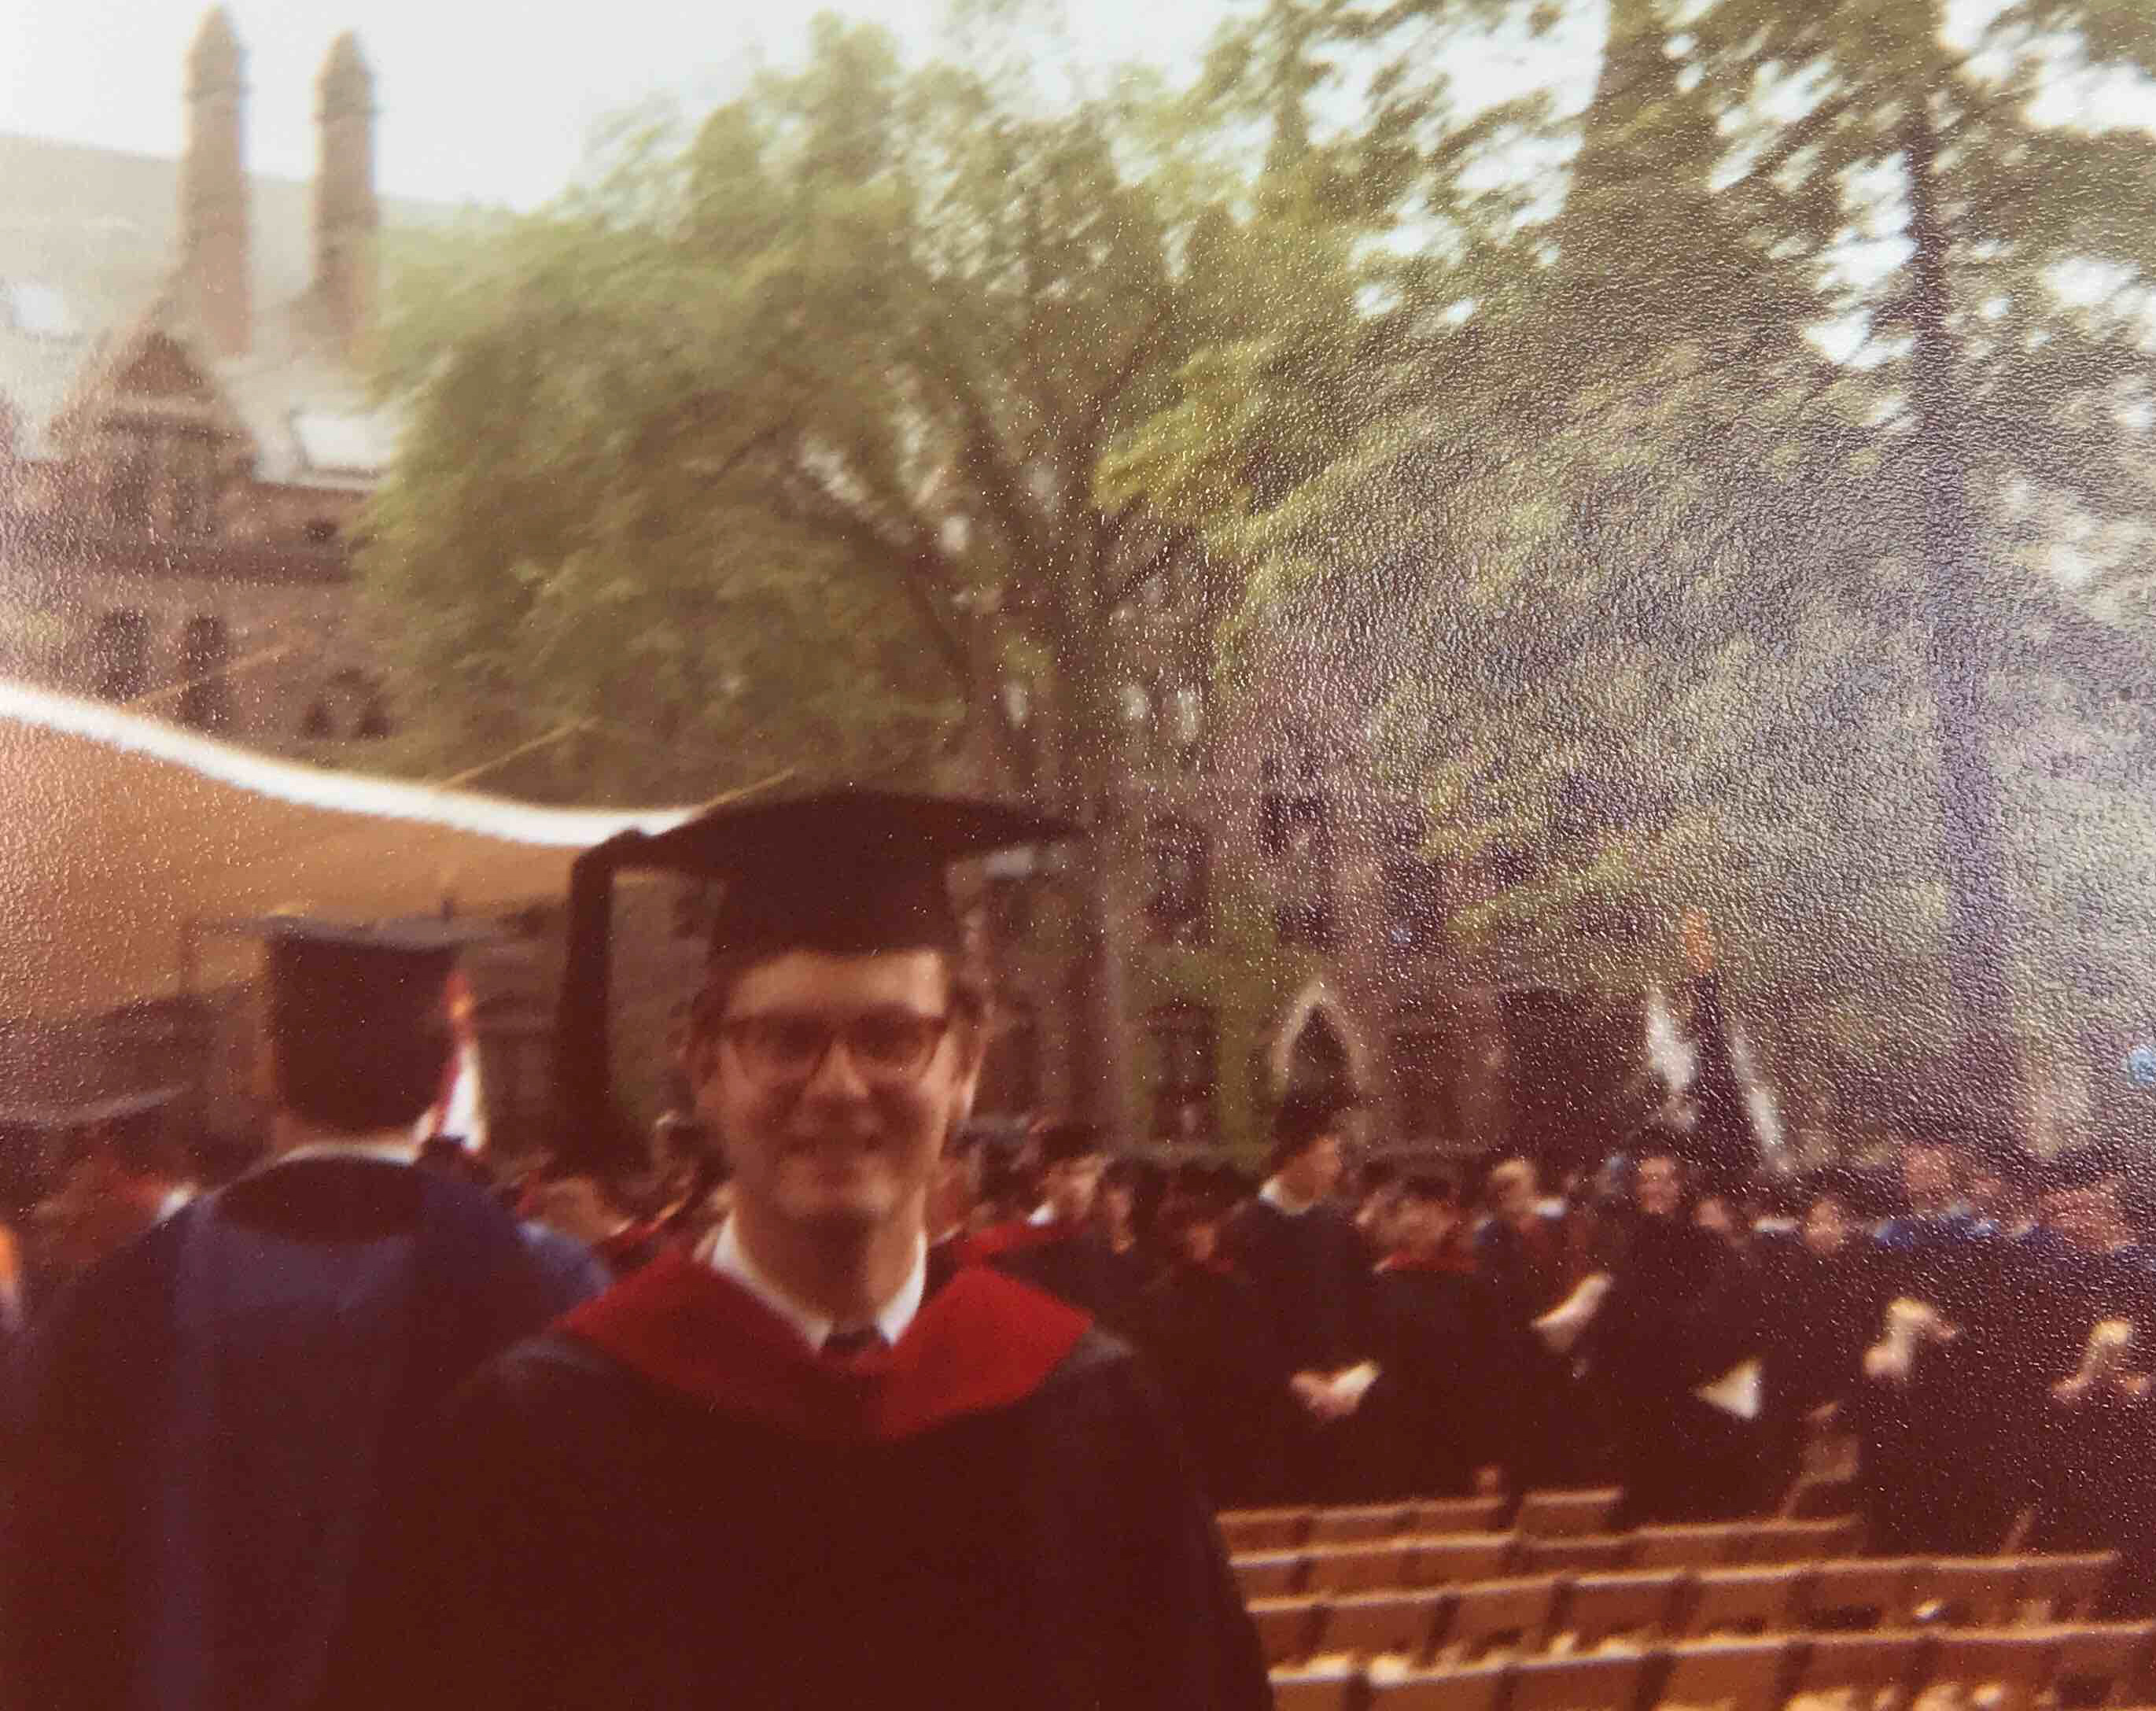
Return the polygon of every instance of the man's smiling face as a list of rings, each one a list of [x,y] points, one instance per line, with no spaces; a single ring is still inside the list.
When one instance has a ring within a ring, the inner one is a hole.
[[[970,1110],[980,1067],[979,1028],[952,1013],[952,974],[942,953],[923,950],[846,956],[793,951],[756,964],[734,982],[721,1016],[691,1047],[698,1113],[720,1138],[733,1170],[737,1210],[747,1220],[834,1234],[869,1231],[906,1218],[919,1225],[937,1159],[947,1138]],[[928,1042],[917,1066],[901,1072],[896,1066],[907,1037]],[[821,1038],[826,1049],[803,1053],[800,1044]]]

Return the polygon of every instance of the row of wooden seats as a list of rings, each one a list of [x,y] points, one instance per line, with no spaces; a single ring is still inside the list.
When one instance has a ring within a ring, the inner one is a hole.
[[[2049,1694],[2061,1706],[2112,1705],[2145,1689],[2156,1622],[2090,1622],[2021,1629],[1904,1631],[1685,1642],[1639,1650],[1507,1659],[1426,1668],[1394,1658],[1321,1660],[1271,1671],[1276,1711],[1648,1711],[1654,1707],[1719,1708],[1719,1711],[1771,1711],[1814,1695],[1854,1693],[1860,1706],[1875,1706],[1885,1694],[1900,1706],[1931,1689],[1958,1688],[1964,1704],[1979,1689],[1997,1689],[1993,1711],[2028,1711]]]
[[[1621,1488],[1535,1490],[1523,1494],[1508,1520],[1507,1498],[1436,1498],[1398,1503],[1322,1507],[1302,1506],[1223,1512],[1218,1519],[1230,1552],[1288,1549],[1304,1546],[1371,1543],[1402,1536],[1510,1530],[1529,1537],[1553,1539],[1589,1537],[1609,1534],[1622,1502]],[[1775,1520],[1823,1520],[1845,1517],[1854,1507],[1853,1482],[1845,1478],[1800,1480]],[[1764,1519],[1730,1525],[1768,1526]]]
[[[2112,1553],[2016,1558],[1848,1560],[1790,1566],[1532,1576],[1475,1581],[1448,1588],[1341,1595],[1255,1597],[1246,1601],[1270,1665],[1327,1653],[1470,1660],[1496,1649],[1531,1654],[1555,1647],[1589,1650],[1618,1636],[1659,1639],[1887,1628],[1917,1623],[1992,1627],[2027,1620],[2053,1623],[2090,1612],[2118,1559]]]
[[[1332,1593],[1440,1585],[1522,1573],[1578,1573],[1620,1570],[1788,1564],[1852,1555],[1861,1544],[1861,1530],[1854,1518],[1821,1522],[1768,1521],[1643,1527],[1625,1533],[1548,1538],[1512,1532],[1402,1536],[1358,1544],[1314,1544],[1295,1549],[1237,1552],[1230,1562],[1245,1597],[1306,1591]]]

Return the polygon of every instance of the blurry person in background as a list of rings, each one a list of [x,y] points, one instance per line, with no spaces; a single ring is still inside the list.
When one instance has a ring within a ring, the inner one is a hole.
[[[1222,1255],[1222,1230],[1240,1198],[1240,1186],[1227,1174],[1196,1165],[1178,1171],[1163,1205],[1159,1222],[1165,1261],[1140,1298],[1137,1336],[1169,1398],[1214,1508],[1260,1506],[1280,1501],[1283,1488],[1290,1403],[1279,1382],[1282,1363],[1272,1323],[1250,1284]]]
[[[1495,1404],[1502,1419],[1500,1455],[1512,1490],[1578,1483],[1589,1477],[1595,1449],[1569,1355],[1554,1349],[1536,1330],[1535,1321],[1564,1302],[1581,1277],[1562,1225],[1543,1211],[1537,1173],[1532,1163],[1517,1157],[1499,1159],[1486,1179],[1489,1214],[1475,1236],[1476,1262],[1491,1298],[1499,1385]]]
[[[1364,1490],[1372,1499],[1496,1489],[1500,1481],[1492,1403],[1504,1381],[1497,1369],[1493,1310],[1488,1291],[1477,1275],[1456,1181],[1442,1174],[1417,1174],[1401,1181],[1391,1225],[1394,1249],[1378,1266],[1373,1286],[1380,1374],[1364,1406]]]
[[[1376,1374],[1370,1260],[1360,1233],[1331,1201],[1342,1169],[1342,1127],[1347,1107],[1335,1100],[1291,1094],[1276,1113],[1266,1179],[1256,1198],[1241,1206],[1225,1228],[1224,1256],[1253,1285],[1270,1324],[1281,1366],[1278,1381],[1297,1405],[1297,1427],[1291,1439],[1290,1495],[1296,1501],[1325,1501],[1345,1496],[1353,1489],[1353,1432],[1347,1429]]]
[[[310,1706],[346,1658],[373,1653],[401,1617],[405,1595],[388,1567],[429,1523],[416,1500],[415,1468],[438,1430],[443,1400],[485,1359],[545,1323],[549,1303],[516,1225],[486,1192],[454,1175],[417,1168],[416,1121],[437,1092],[451,1042],[444,995],[458,937],[440,923],[365,927],[278,917],[259,924],[268,941],[263,1090],[270,1105],[273,1159],[264,1167],[174,1211],[83,1277],[42,1327],[33,1360],[25,1446],[0,1563],[8,1578],[0,1672],[11,1705],[167,1710],[231,1706],[290,1711]]]
[[[1635,1184],[1635,1214],[1611,1275],[1611,1288],[1581,1344],[1609,1421],[1618,1478],[1626,1494],[1620,1516],[1625,1524],[1724,1518],[1742,1512],[1756,1493],[1756,1429],[1694,1394],[1737,1364],[1713,1315],[1719,1295],[1742,1262],[1729,1241],[1697,1222],[1677,1140],[1651,1134],[1639,1149]]]
[[[57,1190],[33,1211],[37,1233],[38,1299],[49,1299],[66,1282],[136,1239],[187,1203],[198,1191],[185,1147],[173,1129],[177,1088],[166,1088],[94,1105],[78,1114],[72,1155]]]

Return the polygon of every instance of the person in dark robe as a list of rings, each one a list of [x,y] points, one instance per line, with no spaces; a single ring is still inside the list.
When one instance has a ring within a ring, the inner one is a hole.
[[[1394,1251],[1377,1265],[1373,1287],[1379,1374],[1364,1405],[1365,1494],[1373,1500],[1495,1490],[1501,1481],[1491,1399],[1502,1381],[1496,1368],[1494,1311],[1466,1240],[1459,1187],[1450,1178],[1422,1172],[1400,1180],[1391,1225]]]
[[[1493,1410],[1502,1423],[1500,1452],[1507,1486],[1514,1491],[1578,1483],[1589,1477],[1598,1459],[1583,1388],[1577,1383],[1569,1349],[1559,1350],[1536,1329],[1536,1320],[1563,1303],[1582,1277],[1581,1261],[1565,1224],[1543,1210],[1537,1171],[1531,1161],[1516,1157],[1500,1159],[1489,1170],[1486,1184],[1491,1214],[1475,1237],[1476,1261],[1491,1301],[1496,1377]]]
[[[85,1276],[40,1328],[26,1443],[9,1497],[0,1612],[0,1693],[9,1705],[183,1711],[292,1711],[315,1705],[326,1680],[403,1621],[401,1590],[388,1569],[428,1523],[415,1502],[417,1465],[449,1391],[486,1359],[544,1323],[548,1303],[513,1219],[471,1183],[417,1167],[412,1128],[438,1087],[450,1038],[441,999],[457,938],[437,923],[363,929],[290,919],[268,922],[265,1053],[274,1162],[218,1192],[193,1200]]]
[[[1252,1283],[1270,1319],[1281,1362],[1280,1385],[1296,1405],[1290,1446],[1289,1497],[1299,1502],[1348,1501],[1354,1496],[1354,1417],[1374,1375],[1375,1334],[1369,1255],[1353,1222],[1330,1202],[1343,1168],[1340,1131],[1346,1107],[1326,1097],[1291,1093],[1276,1112],[1266,1178],[1256,1197],[1242,1206],[1226,1227],[1226,1258]]]
[[[1873,1252],[1886,1306],[1850,1416],[1861,1439],[1860,1504],[1873,1550],[1977,1554],[1997,1548],[2011,1524],[2029,1467],[2018,1438],[2029,1422],[2023,1344],[2030,1328],[2020,1307],[1998,1287],[2005,1242],[1980,1229],[1962,1198],[1965,1136],[1960,1125],[1942,1123],[1938,1128],[1909,1138],[1900,1151],[1902,1210],[1880,1226]]]
[[[1759,1475],[1756,1508],[1778,1507],[1799,1475],[1810,1421],[1840,1416],[1861,1380],[1863,1354],[1876,1333],[1884,1303],[1876,1257],[1853,1205],[1853,1190],[1840,1179],[1830,1177],[1810,1184],[1794,1241],[1774,1234],[1756,1239],[1743,1266],[1727,1272],[1706,1315],[1722,1354],[1755,1351],[1760,1364]]]
[[[1192,1169],[1170,1192],[1161,1213],[1162,1232],[1170,1256],[1140,1297],[1140,1341],[1173,1403],[1181,1429],[1196,1458],[1206,1491],[1215,1508],[1262,1507],[1283,1501],[1291,1400],[1279,1382],[1282,1363],[1272,1323],[1251,1286],[1222,1256],[1222,1231],[1240,1196],[1236,1184],[1210,1170]]]
[[[1635,1179],[1635,1213],[1610,1277],[1610,1287],[1586,1333],[1581,1349],[1607,1410],[1618,1476],[1625,1494],[1620,1516],[1623,1524],[1717,1519],[1743,1512],[1757,1491],[1757,1432],[1749,1421],[1696,1395],[1734,1364],[1740,1353],[1716,1333],[1715,1301],[1740,1261],[1728,1243],[1692,1216],[1684,1164],[1674,1145],[1650,1140],[1640,1151]]]
[[[1104,1133],[1096,1125],[1065,1118],[1040,1125],[1030,1138],[1040,1200],[1027,1217],[983,1233],[970,1246],[970,1255],[1080,1308],[1111,1329],[1129,1333],[1145,1279],[1137,1257],[1116,1251],[1100,1219],[1100,1187],[1108,1164]]]
[[[2039,1392],[2023,1433],[2035,1511],[2028,1543],[2043,1550],[2121,1549],[2145,1580],[2156,1556],[2146,1537],[2156,1518],[2156,1477],[2145,1471],[2155,1442],[2149,1374],[2156,1362],[2156,1259],[2125,1215],[2123,1192],[2127,1161],[2099,1144],[2090,1143],[2054,1161],[2042,1199],[2043,1220],[2057,1240],[2030,1270],[2036,1283],[2024,1307],[2029,1330],[2024,1351]]]
[[[686,1057],[697,1107],[733,1168],[733,1210],[705,1257],[671,1252],[480,1373],[439,1437],[429,1534],[406,1566],[407,1626],[337,1698],[352,1707],[650,1711],[695,1705],[790,1711],[871,1704],[1253,1711],[1269,1703],[1264,1662],[1187,1454],[1138,1356],[1079,1310],[988,1266],[931,1266],[924,1211],[939,1154],[972,1105],[990,1021],[986,973],[962,933],[944,869],[959,857],[1066,836],[1072,828],[998,804],[845,790],[726,804],[658,835],[625,835],[582,856],[574,868],[561,1047],[565,1093],[578,1121],[605,1121],[607,952],[614,871],[645,866],[721,880],[711,969],[691,1010]]]
[[[1102,1178],[1100,1228],[1111,1250],[1122,1261],[1136,1287],[1142,1291],[1156,1276],[1165,1260],[1159,1219],[1168,1188],[1168,1173],[1158,1164],[1145,1158],[1127,1154],[1111,1162]]]

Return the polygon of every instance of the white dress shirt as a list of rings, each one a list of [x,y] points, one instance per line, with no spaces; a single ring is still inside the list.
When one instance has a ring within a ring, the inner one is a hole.
[[[838,1327],[833,1319],[798,1301],[756,1266],[739,1241],[734,1219],[728,1218],[706,1251],[712,1269],[736,1282],[793,1327],[810,1349],[819,1350]],[[917,1237],[911,1268],[897,1291],[874,1315],[873,1323],[887,1344],[895,1345],[916,1316],[926,1293],[927,1246],[925,1239]]]

